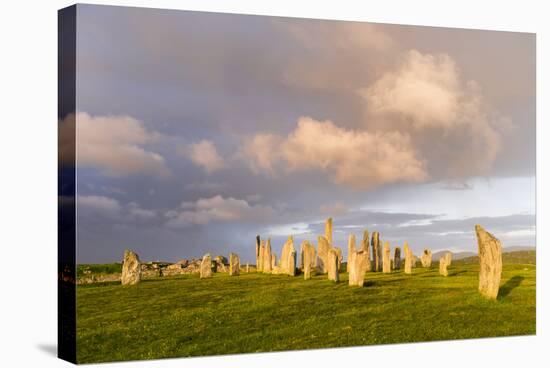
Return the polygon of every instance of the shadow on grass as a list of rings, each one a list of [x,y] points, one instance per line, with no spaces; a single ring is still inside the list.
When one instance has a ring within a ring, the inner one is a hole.
[[[509,295],[512,290],[520,285],[524,278],[523,276],[515,276],[511,278],[503,285],[500,288],[498,296],[498,299],[502,299]]]
[[[456,276],[463,273],[467,273],[467,271],[465,270],[461,270],[463,271],[457,271],[453,273],[451,273],[448,275],[449,277],[454,276]]]

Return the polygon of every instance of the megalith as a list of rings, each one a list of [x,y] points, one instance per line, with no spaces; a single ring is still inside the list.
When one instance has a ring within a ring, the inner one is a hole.
[[[331,248],[329,243],[325,236],[319,236],[318,239],[318,251],[317,249],[318,261],[319,271],[324,274],[328,272],[328,266],[327,268],[328,258],[328,253],[330,248]]]
[[[397,246],[394,250],[394,255],[393,268],[399,270],[401,267],[401,249],[398,247]]]
[[[296,273],[296,250],[294,244],[293,237],[289,236],[288,240],[284,243],[282,250],[280,263],[281,273],[290,275],[294,276]]]
[[[498,295],[502,269],[502,249],[500,241],[491,234],[483,229],[480,225],[476,225],[475,229],[478,242],[478,253],[480,262],[479,279],[479,292],[488,299],[496,299]]]
[[[122,267],[121,284],[124,285],[134,285],[139,283],[141,279],[141,269],[139,257],[135,252],[126,249],[124,252],[124,258]]]
[[[327,267],[328,279],[337,282],[339,281],[338,264],[338,254],[336,250],[332,248],[328,251],[327,264],[328,262]]]
[[[368,262],[366,266],[366,271],[368,272],[372,271],[372,265],[370,251],[369,238],[369,234],[368,230],[364,230],[363,237],[360,250],[362,250],[366,255]]]
[[[349,282],[349,286],[364,286],[364,279],[367,267],[370,263],[367,252],[363,250],[358,250],[352,258],[351,262],[348,264]]]
[[[388,241],[386,241],[385,243],[384,241],[383,252],[383,261],[382,259],[383,267],[383,273],[391,273],[391,252],[390,245]]]
[[[255,249],[256,259],[256,267],[258,270],[260,266],[261,252],[260,254],[261,242],[260,235],[257,235],[256,238],[256,245]]]
[[[268,238],[265,245],[264,255],[263,264],[263,272],[266,273],[271,273],[272,269],[272,257],[271,244],[271,240],[272,239]]]
[[[447,267],[448,267],[446,254],[440,257],[439,262],[439,274],[443,276],[448,276],[448,272]]]
[[[371,240],[372,249],[373,265],[373,271],[377,272],[382,270],[382,258],[380,241],[379,236],[379,232],[373,232]]]
[[[234,253],[230,253],[229,258],[229,275],[232,276],[238,276],[240,273],[240,260],[238,255]]]
[[[405,266],[404,270],[405,274],[410,274],[412,273],[412,269],[413,257],[412,252],[408,244],[408,242],[405,242],[404,246],[405,260]]]
[[[347,272],[350,273],[350,269],[351,265],[353,262],[353,258],[355,255],[357,251],[356,246],[356,239],[354,234],[350,234],[348,237],[348,251],[347,268]]]
[[[424,249],[424,250],[421,257],[421,263],[424,268],[429,268],[431,267],[432,259],[432,254],[431,250],[427,249]]]
[[[338,271],[342,270],[341,269],[343,258],[343,252],[341,248],[339,247],[332,247],[332,249],[335,249],[337,253],[338,257]]]
[[[332,243],[333,239],[332,235],[333,233],[333,220],[332,218],[328,218],[325,222],[325,238],[326,238],[329,245],[330,246],[331,246],[334,244]]]
[[[306,240],[302,242],[301,246],[303,261],[303,267],[304,279],[306,280],[310,279],[315,268],[316,255],[315,254],[315,249],[313,245],[309,243],[310,242]]]
[[[210,254],[205,254],[202,259],[200,266],[200,278],[208,278],[212,277],[212,259]]]

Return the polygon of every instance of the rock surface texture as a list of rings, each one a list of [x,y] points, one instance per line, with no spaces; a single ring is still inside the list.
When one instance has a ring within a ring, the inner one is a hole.
[[[328,268],[327,266],[328,279],[337,282],[339,281],[338,264],[338,254],[336,250],[331,248],[328,252]]]
[[[141,279],[141,270],[139,256],[135,253],[129,250],[125,250],[124,255],[121,278],[121,285],[134,285],[139,283]]]
[[[478,251],[480,263],[479,280],[479,292],[488,299],[496,299],[498,295],[502,269],[502,251],[500,241],[491,234],[483,229],[480,225],[476,225],[475,229],[478,242]]]
[[[412,269],[413,257],[412,252],[408,244],[408,242],[405,242],[404,246],[405,260],[404,272],[407,274],[412,274]]]
[[[431,250],[427,249],[424,249],[424,250],[421,257],[421,263],[424,268],[429,268],[431,267],[432,259],[432,254]]]
[[[327,268],[328,260],[328,253],[330,249],[331,248],[329,243],[325,236],[319,236],[318,239],[318,248],[317,252],[318,258],[318,268],[320,272],[324,274],[328,272],[328,266]]]
[[[399,270],[401,267],[401,249],[398,247],[397,246],[394,250],[393,268]]]
[[[200,267],[200,278],[208,278],[212,277],[212,259],[210,255],[211,254],[207,254],[203,256]]]
[[[383,248],[383,258],[382,262],[383,264],[383,273],[391,273],[391,251],[389,242],[385,241]]]
[[[240,260],[238,255],[234,253],[230,253],[229,258],[229,275],[232,276],[238,276],[240,273]]]

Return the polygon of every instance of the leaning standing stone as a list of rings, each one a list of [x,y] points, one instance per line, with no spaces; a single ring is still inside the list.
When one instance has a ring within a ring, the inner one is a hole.
[[[396,247],[394,251],[394,260],[393,265],[394,263],[394,269],[395,269],[399,270],[401,267],[401,251],[399,247]]]
[[[208,278],[212,277],[212,260],[210,254],[207,254],[203,256],[200,267],[200,278]]]
[[[121,282],[122,285],[134,285],[140,282],[141,278],[141,269],[139,257],[137,254],[129,250],[124,250],[124,257],[122,269]]]
[[[447,268],[448,266],[447,262],[447,258],[444,254],[444,256],[441,256],[439,262],[439,271],[440,275],[444,276],[448,276],[448,272]]]
[[[389,242],[386,241],[384,244],[383,251],[383,273],[391,273],[391,251],[390,247]]]
[[[328,254],[330,247],[328,240],[323,236],[319,236],[318,239],[318,249],[317,253],[318,255],[318,259],[319,269],[322,274],[327,273],[328,271],[327,262],[328,264]]]
[[[336,250],[331,248],[328,252],[328,270],[327,268],[328,275],[328,279],[337,282],[339,281],[338,264],[338,254]]]
[[[421,263],[424,268],[429,268],[431,267],[432,259],[432,254],[431,250],[425,248],[421,257]]]
[[[240,260],[238,255],[233,253],[230,253],[229,258],[229,275],[232,276],[236,276],[240,274]]]
[[[501,277],[502,267],[502,254],[500,241],[491,234],[484,230],[480,225],[476,225],[475,227],[478,243],[478,250],[480,262],[479,281],[479,290],[482,295],[490,299],[496,299],[498,294]]]

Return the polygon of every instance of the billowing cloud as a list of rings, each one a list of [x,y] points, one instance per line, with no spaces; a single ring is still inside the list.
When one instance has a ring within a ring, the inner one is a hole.
[[[170,174],[164,159],[160,154],[148,150],[144,147],[158,140],[160,135],[145,128],[142,122],[129,116],[122,115],[118,116],[92,116],[84,112],[78,112],[76,116],[76,137],[77,165],[81,167],[93,167],[99,169],[104,175],[117,177],[140,173],[164,176]],[[65,126],[70,130],[70,124],[61,123],[61,127]]]
[[[327,173],[333,182],[359,189],[368,189],[384,184],[403,181],[418,182],[426,180],[427,176],[422,160],[418,158],[406,134],[396,132],[374,132],[349,130],[339,127],[330,121],[318,121],[308,117],[303,117],[298,120],[296,128],[285,138],[268,134],[259,134],[246,141],[241,153],[254,172],[262,171],[273,174],[276,167],[283,167],[290,172],[305,170],[321,170]]]
[[[250,205],[246,200],[231,198],[233,197],[225,198],[218,195],[210,198],[201,198],[194,202],[183,202],[179,209],[169,211],[164,214],[168,219],[166,226],[174,228],[180,228],[195,225],[204,225],[214,221],[225,222],[234,221],[245,222],[249,221],[258,222],[268,219],[274,215],[274,211],[270,206],[254,205]]]
[[[201,140],[200,142],[194,143],[189,146],[185,151],[185,153],[190,159],[194,164],[200,167],[209,173],[222,169],[225,165],[223,158],[219,154],[213,142],[208,140]]]
[[[97,195],[90,195],[88,196],[80,195],[77,197],[78,215],[79,217],[94,218],[100,218],[119,223],[138,222],[148,221],[156,218],[156,211],[142,208],[137,202],[130,202],[126,204],[122,204],[116,199],[110,197]]]
[[[410,134],[414,144],[423,154],[431,165],[430,171],[442,171],[439,176],[445,178],[461,178],[480,174],[490,168],[501,148],[502,134],[510,129],[510,122],[493,111],[485,101],[480,86],[473,80],[463,81],[458,66],[452,58],[445,54],[438,55],[424,54],[412,49],[406,54],[400,67],[395,70],[387,72],[369,87],[359,90],[367,103],[368,117],[368,125],[377,129],[396,130]],[[438,166],[446,166],[443,170]]]

